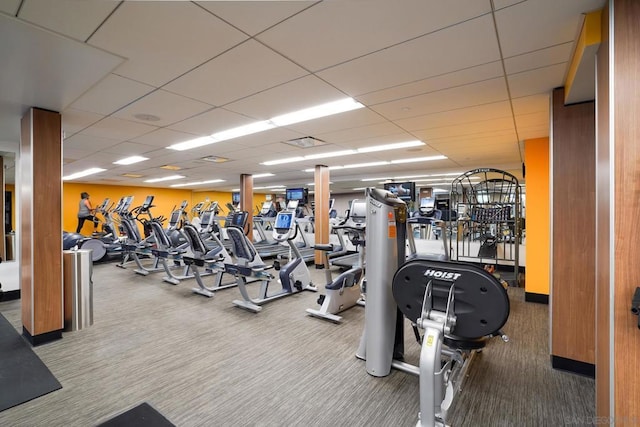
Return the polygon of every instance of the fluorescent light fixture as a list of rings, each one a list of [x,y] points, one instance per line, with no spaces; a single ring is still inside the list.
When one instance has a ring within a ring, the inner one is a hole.
[[[226,180],[220,179],[213,179],[211,180],[192,182],[188,183],[176,184],[171,185],[170,187],[179,187],[190,186],[207,184],[214,183],[224,182]]]
[[[263,165],[269,166],[287,163],[294,162],[302,161],[305,160],[305,157],[299,156],[298,157],[294,157],[275,160],[260,163]]]
[[[256,133],[271,129],[277,126],[269,121],[260,121],[233,128],[223,131],[212,134],[211,137],[217,141],[222,141],[231,139]]]
[[[388,177],[380,177],[376,178],[370,178],[362,179],[360,180],[364,182],[373,181],[385,180],[389,180],[392,178]]]
[[[369,167],[387,165],[390,163],[386,161],[378,161],[380,162],[375,162],[363,163],[346,165],[339,167],[342,169],[358,168]]]
[[[262,173],[260,174],[256,174],[251,177],[256,178],[269,177],[274,176],[274,174],[272,173]]]
[[[233,192],[238,192],[241,190],[238,188],[230,190]]]
[[[365,153],[398,149],[414,147],[424,145],[426,144],[417,140],[412,141],[403,142],[397,143],[387,144],[375,146],[358,148],[357,151],[359,153]]]
[[[185,176],[181,175],[170,175],[172,176],[167,176],[165,177],[152,179],[146,180],[143,182],[149,183],[153,183],[166,181],[180,179],[185,178]]]
[[[417,140],[405,142],[381,145],[377,146],[365,147],[354,150],[345,150],[323,153],[314,154],[302,156],[263,162],[260,164],[268,166],[286,163],[301,161],[335,157],[339,157],[357,154],[391,150],[426,145],[422,142]],[[421,161],[419,160],[406,160],[409,161]]]
[[[307,186],[315,186],[315,185],[314,181],[313,183],[308,183]],[[333,184],[334,183],[330,181],[329,184]]]
[[[266,188],[284,188],[287,186],[283,185],[273,185],[269,186],[264,187]]]
[[[356,150],[343,150],[341,151],[329,152],[325,153],[321,153],[304,156],[304,160],[318,159],[343,156],[355,154],[357,153]]]
[[[63,177],[63,180],[73,180],[79,178],[106,171],[106,169],[98,168],[90,168],[83,171],[77,172],[73,174],[69,175]]]
[[[443,155],[438,155],[436,156],[420,157],[416,158],[412,158],[393,160],[390,162],[393,164],[409,163],[416,162],[430,161],[447,159],[447,157]]]
[[[209,145],[220,141],[215,139],[208,136],[204,137],[201,137],[174,144],[166,148],[181,151],[182,151],[199,147]]]
[[[364,105],[356,101],[352,98],[347,98],[327,103],[308,108],[285,114],[271,118],[270,122],[277,126],[286,126],[292,124],[346,112],[364,107]]]
[[[124,165],[128,165],[148,160],[148,158],[141,156],[132,156],[113,162],[113,164]]]
[[[353,191],[359,191],[364,190],[369,187],[359,187],[357,188],[353,188]]]

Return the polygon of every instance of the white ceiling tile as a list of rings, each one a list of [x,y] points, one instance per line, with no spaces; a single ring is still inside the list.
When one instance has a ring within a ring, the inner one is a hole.
[[[189,118],[213,108],[212,106],[192,99],[187,98],[159,89],[145,96],[113,114],[113,116],[128,120],[149,124],[156,126],[166,126]],[[157,116],[160,119],[151,121],[141,119],[135,116],[140,114]]]
[[[78,110],[72,108],[68,108],[62,112],[62,123],[64,137],[67,138],[87,127],[103,118],[105,116],[90,112]]]
[[[98,83],[73,103],[70,108],[94,112],[99,114],[108,115],[141,97],[155,89],[154,87],[147,85],[113,74],[110,74]]]
[[[529,128],[523,128],[518,130],[519,137],[523,140],[538,138],[547,137],[549,136],[549,125]]]
[[[564,63],[510,75],[508,77],[511,95],[514,99],[546,92],[549,93],[555,88],[563,85],[565,73],[568,65]]]
[[[512,117],[501,118],[468,123],[463,126],[456,125],[439,127],[413,132],[423,141],[429,143],[434,139],[446,137],[461,136],[467,136],[471,137],[480,135],[486,132],[491,132],[508,130],[513,131],[514,125]]]
[[[0,12],[3,12],[12,16],[15,16],[18,10],[21,0],[0,0]]]
[[[249,147],[253,148],[272,143],[300,138],[306,136],[306,134],[293,131],[287,128],[275,128],[260,133],[249,135],[244,137],[236,138],[233,140],[236,145],[244,147]],[[291,147],[292,151],[296,149],[295,147]],[[257,150],[251,150],[254,152]]]
[[[523,2],[496,12],[496,22],[504,56],[509,57],[572,41],[577,37],[583,14],[601,8],[606,1],[601,0],[560,1],[554,0],[537,0]]]
[[[394,120],[418,116],[468,107],[476,105],[489,104],[508,99],[505,81],[502,77],[472,84],[416,96],[373,106],[372,109],[388,119]]]
[[[345,63],[328,69],[318,73],[319,76],[346,92],[354,96],[427,78],[498,60],[500,59],[499,51],[492,19],[486,15],[407,42]],[[426,54],[415,54],[422,51]]]
[[[44,1],[38,0],[25,0],[20,10],[18,17],[48,29],[83,42],[91,35],[118,5],[118,2],[94,2],[71,0]]]
[[[283,114],[345,98],[344,94],[315,76],[309,75],[264,91],[243,99],[226,105],[226,109],[261,120],[268,119]]]
[[[165,88],[169,91],[214,105],[221,106],[247,96],[295,79],[307,74],[305,70],[287,59],[253,40],[249,40],[168,84]]]
[[[534,69],[556,64],[568,62],[571,58],[573,49],[573,43],[565,43],[559,45],[543,49],[533,52],[505,59],[505,67],[508,75]]]
[[[396,121],[396,124],[402,128],[412,132],[436,127],[452,125],[459,125],[498,118],[511,117],[511,109],[508,101],[501,101],[493,103],[442,112],[420,116],[413,117]]]
[[[368,0],[367,2],[353,1],[338,1],[320,2],[312,7],[259,35],[258,39],[307,68],[314,71],[337,64],[454,24],[469,20],[490,11],[489,3],[470,0],[451,2],[428,2],[421,0],[404,0],[400,8],[397,3],[384,0]]]
[[[494,5],[496,10],[499,10],[516,4],[521,3],[528,0],[494,0]]]
[[[124,2],[89,40],[90,44],[126,57],[128,61],[118,68],[116,73],[157,87],[190,70],[244,40],[246,36],[210,13],[190,2]]]
[[[156,127],[113,117],[107,117],[100,121],[83,130],[82,133],[88,135],[116,139],[118,139],[122,141],[132,139],[157,129]]]
[[[85,150],[94,151],[98,151],[117,145],[122,141],[107,138],[92,136],[80,133],[77,133],[69,138],[65,139],[63,145],[63,151],[65,152],[69,149]],[[62,156],[66,157],[66,154]]]
[[[549,126],[549,115],[544,112],[539,112],[537,113],[525,114],[516,116],[516,122],[518,129],[523,128],[529,128],[533,127],[540,128],[545,126]]]
[[[550,91],[544,93],[512,99],[513,108],[515,116],[538,112],[543,112],[549,116],[550,100]]]
[[[135,155],[144,155],[148,153],[156,154],[158,147],[150,145],[138,143],[128,142],[121,142],[121,143],[108,147],[103,148],[101,151],[106,153],[110,153],[117,154],[122,158]]]
[[[161,148],[165,148],[173,144],[174,144],[200,137],[196,135],[177,131],[166,128],[161,128],[136,138],[131,139],[132,141],[155,147],[155,149]]]
[[[250,123],[254,120],[247,117],[227,110],[222,108],[216,108],[214,109],[172,125],[169,128],[180,131],[202,135],[207,135]]]
[[[356,110],[308,121],[290,125],[287,128],[306,135],[314,136],[322,132],[330,132],[360,127],[380,123],[386,120],[375,112],[365,108]]]
[[[216,15],[232,25],[249,34],[254,35],[278,23],[308,7],[312,6],[312,2],[284,1],[280,2],[272,1],[243,1],[239,2],[225,1],[199,1],[198,4]]]
[[[402,134],[402,139],[409,140],[413,139],[408,134],[402,133],[402,130],[392,123],[384,121],[386,122],[345,129],[329,132],[323,132],[316,135],[321,139],[336,144],[351,145],[349,144],[356,142],[369,140],[373,138],[378,138],[382,139],[394,135]]]
[[[357,96],[357,100],[367,105],[373,105],[394,100],[445,89],[476,82],[495,78],[503,75],[503,69],[500,61],[495,61],[490,63],[472,67],[409,83]]]
[[[63,163],[65,164],[74,162],[78,160],[86,157],[94,153],[92,152],[94,151],[86,150],[74,149],[70,149],[64,148],[63,155]]]

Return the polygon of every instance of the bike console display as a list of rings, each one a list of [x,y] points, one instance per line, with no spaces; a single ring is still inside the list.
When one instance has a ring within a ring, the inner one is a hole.
[[[294,229],[294,222],[293,212],[279,212],[276,217],[275,222],[273,228],[274,228],[273,235],[274,239],[278,241],[283,241],[293,237],[292,232]]]

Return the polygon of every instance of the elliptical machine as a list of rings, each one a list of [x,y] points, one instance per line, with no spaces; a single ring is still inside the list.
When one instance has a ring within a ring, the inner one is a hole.
[[[282,211],[277,214],[273,231],[273,238],[279,242],[287,242],[294,255],[289,262],[280,268],[279,275],[280,290],[272,294],[268,294],[268,285],[276,278],[266,271],[274,266],[265,265],[250,241],[246,236],[243,229],[236,225],[237,213],[233,216],[231,226],[227,228],[227,232],[233,243],[234,253],[237,259],[237,264],[225,264],[225,271],[236,276],[238,288],[243,299],[232,301],[235,306],[254,312],[258,312],[262,310],[261,306],[273,300],[307,290],[316,292],[317,288],[312,284],[309,271],[302,257],[298,248],[293,242],[297,232],[293,211]],[[260,290],[257,298],[250,298],[246,287],[247,279],[261,281]]]
[[[407,205],[391,192],[371,188],[367,190],[367,270],[368,278],[366,290],[365,327],[356,356],[366,361],[366,370],[371,376],[382,377],[388,375],[392,367],[420,377],[420,410],[418,426],[445,426],[447,413],[460,387],[475,353],[481,350],[490,338],[500,335],[505,342],[509,339],[500,330],[507,320],[509,313],[509,300],[505,289],[491,274],[474,265],[416,257],[405,262],[405,241],[407,230]],[[421,348],[419,367],[403,362],[404,344],[404,315],[417,327],[425,331],[422,337],[415,333]]]

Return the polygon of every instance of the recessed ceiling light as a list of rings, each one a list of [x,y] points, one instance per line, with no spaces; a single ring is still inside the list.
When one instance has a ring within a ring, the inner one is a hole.
[[[274,174],[272,173],[260,173],[262,174],[258,174],[252,175],[253,178],[257,178],[268,177],[274,176]]]
[[[156,122],[161,120],[160,117],[151,114],[139,113],[140,114],[135,114],[133,117],[139,120],[152,122]]]
[[[129,156],[131,157],[124,158],[120,160],[113,162],[114,164],[123,165],[128,165],[148,160],[148,158],[141,156]]]
[[[90,168],[83,171],[77,172],[73,174],[69,175],[63,177],[63,180],[71,180],[87,176],[105,171],[106,171],[106,169],[100,168]]]
[[[152,183],[166,181],[180,179],[185,178],[185,176],[179,175],[172,175],[170,176],[166,176],[166,177],[151,179],[143,181],[147,183]]]
[[[228,161],[231,159],[219,156],[207,156],[200,159],[208,162],[219,163],[223,163]]]

